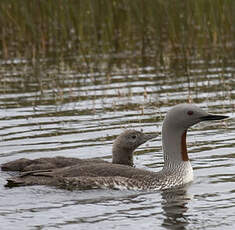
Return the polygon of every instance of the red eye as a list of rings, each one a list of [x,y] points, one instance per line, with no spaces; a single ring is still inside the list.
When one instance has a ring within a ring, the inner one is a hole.
[[[192,114],[193,116],[193,111],[188,111],[187,114],[191,116]]]

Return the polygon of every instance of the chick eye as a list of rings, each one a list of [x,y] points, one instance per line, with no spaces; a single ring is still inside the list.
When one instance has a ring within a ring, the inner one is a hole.
[[[136,135],[132,135],[132,139],[136,139],[137,136]]]
[[[191,111],[189,111],[186,113],[190,116],[193,115],[194,112],[190,110]]]

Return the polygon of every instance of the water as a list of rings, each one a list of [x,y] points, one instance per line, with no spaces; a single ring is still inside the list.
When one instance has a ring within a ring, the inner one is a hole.
[[[206,110],[216,113],[229,115],[231,118],[225,121],[205,122],[192,127],[188,132],[188,151],[194,170],[195,179],[193,183],[182,189],[173,191],[148,193],[144,192],[103,190],[79,191],[69,191],[43,186],[22,187],[10,189],[4,187],[5,180],[15,173],[0,172],[0,223],[1,229],[142,229],[235,229],[235,163],[234,86],[234,63],[228,63],[222,66],[220,62],[214,62],[204,65],[204,60],[193,61],[186,75],[182,70],[176,72],[173,68],[161,71],[149,66],[142,69],[118,69],[108,76],[104,73],[80,74],[72,69],[58,68],[44,62],[45,69],[39,69],[38,73],[29,65],[21,60],[16,60],[13,64],[2,62],[1,67],[0,104],[1,108],[0,117],[0,164],[23,157],[31,158],[61,156],[86,158],[97,157],[110,161],[112,143],[116,136],[121,133],[124,128],[130,128],[142,129],[146,132],[160,132],[163,118],[168,110],[175,104],[192,101]],[[155,171],[159,171],[163,164],[161,145],[161,135],[159,137],[138,148],[134,159],[137,167]]]

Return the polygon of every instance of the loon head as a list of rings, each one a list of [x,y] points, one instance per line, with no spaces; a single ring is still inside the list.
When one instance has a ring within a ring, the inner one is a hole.
[[[164,124],[168,124],[166,125],[174,129],[182,130],[186,130],[190,127],[202,121],[215,120],[219,120],[224,119],[229,117],[227,116],[221,115],[217,115],[208,113],[195,105],[191,104],[181,104],[174,106],[167,114],[164,120]]]
[[[114,142],[112,150],[113,154],[113,158],[112,163],[119,164],[124,164],[133,166],[133,152],[137,147],[151,139],[155,138],[158,135],[154,134],[146,134],[140,131],[129,129],[123,132],[120,136],[118,136]]]

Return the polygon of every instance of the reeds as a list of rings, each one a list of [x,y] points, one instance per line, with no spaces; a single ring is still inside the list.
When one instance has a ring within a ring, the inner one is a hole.
[[[114,65],[119,65],[122,58],[132,60],[126,64],[145,66],[146,64],[163,66],[174,65],[175,57],[183,59],[182,63],[193,56],[200,56],[212,58],[222,58],[224,53],[228,58],[228,52],[234,51],[235,26],[235,0],[189,0],[185,1],[179,0],[50,0],[46,1],[40,0],[26,0],[22,1],[8,0],[1,0],[0,7],[0,35],[1,59],[9,59],[16,58],[36,61],[42,58],[51,58],[56,62],[67,61],[76,58],[79,68],[94,71],[101,68],[108,72]]]

